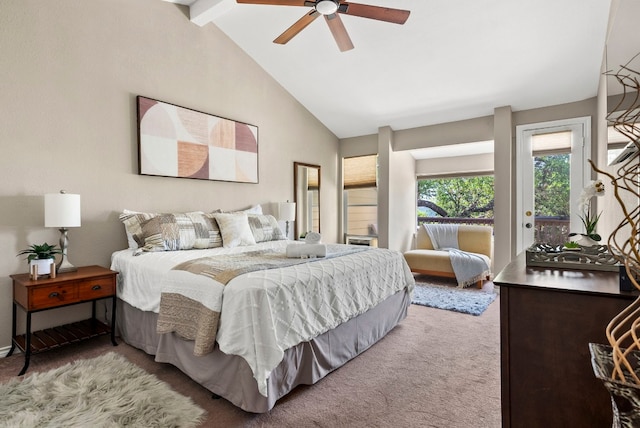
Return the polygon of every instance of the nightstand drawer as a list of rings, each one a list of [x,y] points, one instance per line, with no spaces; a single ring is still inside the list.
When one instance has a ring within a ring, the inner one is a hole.
[[[84,280],[78,283],[79,300],[83,301],[96,299],[102,297],[109,297],[115,295],[115,282],[112,276],[101,278]]]
[[[78,298],[76,284],[72,283],[67,284],[53,285],[49,286],[34,288],[30,290],[31,295],[29,299],[29,310],[36,310],[55,307],[77,302]]]

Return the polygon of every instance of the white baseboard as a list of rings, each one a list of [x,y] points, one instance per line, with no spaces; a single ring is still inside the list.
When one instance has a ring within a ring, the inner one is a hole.
[[[2,358],[6,357],[8,353],[11,348],[11,346],[8,346],[0,348],[0,358]]]

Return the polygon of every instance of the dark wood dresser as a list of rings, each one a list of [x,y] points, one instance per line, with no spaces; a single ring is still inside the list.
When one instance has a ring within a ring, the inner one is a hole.
[[[588,342],[607,344],[605,329],[610,320],[638,296],[638,292],[620,292],[618,272],[534,268],[527,268],[524,252],[495,277],[494,283],[500,286],[502,418],[502,426],[522,428],[533,427],[611,427],[612,413],[609,394],[600,380],[596,379],[592,371]]]

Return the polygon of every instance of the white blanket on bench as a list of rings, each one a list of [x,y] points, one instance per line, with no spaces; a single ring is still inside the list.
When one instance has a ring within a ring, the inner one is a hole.
[[[490,269],[485,259],[478,255],[460,250],[458,242],[458,225],[452,224],[424,224],[424,227],[431,240],[434,249],[449,252],[451,264],[459,287],[463,288],[472,285],[485,278],[490,275]]]

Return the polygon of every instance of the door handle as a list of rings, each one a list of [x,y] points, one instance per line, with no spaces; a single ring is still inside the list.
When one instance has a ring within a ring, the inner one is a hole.
[[[531,229],[532,227],[532,223],[526,223],[525,226],[526,228]]]

